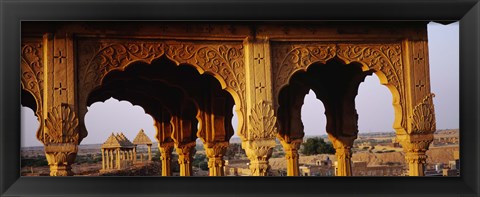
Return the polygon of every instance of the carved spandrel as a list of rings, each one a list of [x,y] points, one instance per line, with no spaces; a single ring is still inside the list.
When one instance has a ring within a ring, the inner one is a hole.
[[[23,39],[21,50],[21,80],[22,88],[26,90],[32,94],[36,101],[37,108],[33,109],[35,113],[39,120],[43,120],[43,100],[44,78],[43,50],[42,39],[38,38],[39,39],[28,40],[30,39]],[[39,127],[36,133],[37,137],[40,141],[43,141],[43,121],[40,121]]]
[[[305,44],[285,43],[281,43],[274,42],[272,45],[272,52],[273,56],[272,60],[273,86],[274,97],[278,98],[281,88],[287,84],[291,76],[296,72],[300,70],[306,71],[307,67],[316,62],[325,63],[336,55],[336,50],[335,44]]]

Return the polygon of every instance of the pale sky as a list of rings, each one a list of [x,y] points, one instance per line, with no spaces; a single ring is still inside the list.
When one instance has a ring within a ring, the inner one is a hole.
[[[431,78],[431,89],[436,96],[434,100],[437,129],[454,129],[459,128],[459,22],[448,25],[443,25],[431,22],[428,27],[430,72]],[[123,132],[128,139],[132,140],[141,128],[154,141],[155,134],[152,117],[144,111],[142,107],[134,105],[127,101],[122,101],[112,98],[102,102],[96,102],[89,107],[85,119],[88,135],[81,144],[96,144],[103,143],[112,132]],[[393,131],[393,124],[394,116],[391,92],[381,84],[375,74],[366,78],[359,88],[358,95],[355,100],[357,112],[359,116],[358,124],[360,133],[367,132]],[[324,107],[311,90],[306,97],[302,111],[302,118],[306,135],[321,135],[325,134],[326,119],[324,113]],[[39,123],[31,108],[21,106],[21,147],[42,146],[35,136]],[[235,130],[237,126],[236,113],[231,121]]]

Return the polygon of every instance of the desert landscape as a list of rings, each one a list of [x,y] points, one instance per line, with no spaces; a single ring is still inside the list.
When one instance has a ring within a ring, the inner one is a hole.
[[[161,176],[161,165],[159,151],[155,143],[152,147],[152,161],[142,160],[125,169],[115,170],[108,172],[99,172],[102,168],[102,158],[100,150],[101,144],[90,144],[88,145],[80,145],[75,164],[72,165],[72,170],[76,176]],[[407,168],[405,162],[403,149],[395,142],[395,134],[392,132],[384,132],[380,133],[360,133],[354,145],[352,163],[365,162],[367,166],[396,166],[400,167],[406,171]],[[454,156],[454,152],[459,151],[459,129],[452,130],[440,130],[435,133],[435,139],[427,152],[427,169],[434,169],[437,164],[442,164],[446,165],[451,161],[455,160]],[[21,176],[49,176],[49,171],[48,163],[45,158],[43,147],[26,147],[21,149]],[[238,138],[232,138],[230,142],[230,150],[224,158],[227,162],[227,167],[239,170],[248,171],[248,159],[242,149]],[[192,166],[193,166],[193,176],[208,176],[208,171],[207,160],[200,140],[198,140]],[[287,164],[281,145],[278,143],[269,161],[271,167],[272,175],[281,176],[286,172]],[[313,165],[318,161],[324,161],[328,158],[333,164],[336,160],[335,154],[324,154],[306,155],[300,154],[299,159],[299,165]],[[172,162],[172,166],[173,176],[178,176],[179,168],[177,162]],[[146,148],[141,148],[137,151],[139,155],[146,155],[147,151]],[[306,139],[314,137],[322,138],[329,143],[326,136],[308,136]],[[178,157],[173,150],[173,156],[172,161],[176,161]]]

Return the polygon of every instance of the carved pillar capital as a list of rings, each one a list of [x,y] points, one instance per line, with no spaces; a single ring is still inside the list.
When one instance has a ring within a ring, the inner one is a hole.
[[[328,137],[332,143],[335,149],[336,153],[335,153],[337,160],[336,172],[336,176],[352,176],[351,161],[352,153],[351,148],[353,147],[353,143],[356,138],[356,136],[335,136],[329,133]]]
[[[224,156],[227,150],[229,143],[227,142],[218,142],[216,143],[205,143],[204,145],[207,157],[208,157],[208,162],[209,172],[210,176],[223,176],[224,174],[223,168],[225,164],[225,160],[224,162],[223,157]]]
[[[430,134],[397,135],[397,140],[402,146],[404,150],[405,154],[405,159],[409,167],[409,176],[424,176],[424,170],[427,158],[426,152],[434,138],[432,133]]]
[[[158,144],[159,150],[161,154],[160,159],[163,160],[170,160],[171,158],[171,154],[173,150],[174,146],[174,143],[172,142],[168,142],[170,143],[164,143],[160,144],[160,143]]]
[[[78,145],[70,143],[51,143],[44,146],[45,148],[45,152],[48,163],[50,167],[50,176],[72,176],[74,175],[71,169],[71,164],[74,163],[78,149]]]
[[[266,176],[268,171],[270,167],[268,163],[268,160],[271,156],[274,148],[276,144],[274,139],[258,139],[260,140],[246,141],[242,142],[242,147],[246,150],[246,154],[250,161],[250,166],[252,176]]]
[[[71,165],[74,161],[78,150],[79,134],[77,130],[78,124],[78,120],[73,110],[66,103],[58,106],[51,108],[47,114],[47,117],[45,121],[44,138],[43,136],[46,157],[50,167],[50,176],[72,176]]]
[[[194,142],[190,142],[188,143],[180,144],[176,144],[175,147],[176,151],[179,156],[179,164],[183,164],[190,163],[196,143]]]
[[[175,148],[179,158],[178,157],[178,162],[180,165],[180,176],[191,176],[192,170],[191,162],[193,158],[193,155],[196,144],[195,141],[191,142],[178,144],[178,143],[175,144]]]
[[[301,145],[303,142],[303,140],[301,139],[297,139],[289,142],[284,142],[286,141],[280,140],[280,141],[284,149],[286,156],[287,160],[290,159],[298,159],[298,150],[299,150]]]

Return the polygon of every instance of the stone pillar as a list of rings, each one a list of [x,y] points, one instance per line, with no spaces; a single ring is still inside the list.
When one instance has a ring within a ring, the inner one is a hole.
[[[42,89],[43,99],[43,103],[41,103],[42,113],[42,120],[40,120],[44,129],[37,133],[37,137],[45,146],[45,155],[50,167],[50,176],[69,176],[73,175],[70,164],[74,163],[78,149],[78,145],[87,134],[84,129],[83,119],[79,118],[78,107],[78,92],[76,88],[76,70],[74,54],[74,42],[72,34],[59,30],[53,33],[48,33],[43,36],[43,75],[38,77],[43,77]]]
[[[149,144],[147,145],[148,151],[148,161],[152,161],[151,146],[151,144]]]
[[[117,168],[118,169],[120,170],[121,169],[120,162],[120,149],[118,148],[116,152],[117,153],[116,158],[116,160],[117,164],[116,162]]]
[[[114,168],[113,163],[114,158],[113,151],[114,150],[109,150],[110,156],[110,162],[109,160],[110,164],[110,169],[113,169]]]
[[[299,176],[299,163],[298,159],[299,159],[298,151],[302,142],[304,142],[300,139],[296,140],[294,140],[289,143],[282,141],[283,140],[280,141],[284,149],[287,162],[287,176]]]
[[[337,160],[337,175],[335,176],[352,176],[352,171],[351,160],[352,154],[351,149],[353,146],[353,142],[356,137],[336,137],[328,133],[328,137],[332,143],[335,149],[336,153],[335,153]]]
[[[133,163],[136,163],[137,159],[137,154],[136,156],[137,150],[136,152],[136,147],[134,147],[133,150]]]
[[[268,161],[276,144],[275,139],[277,136],[277,122],[273,105],[276,95],[272,95],[273,90],[272,79],[272,68],[270,54],[270,44],[267,36],[257,35],[254,37],[248,37],[244,40],[245,52],[246,89],[245,93],[246,97],[246,130],[240,130],[238,134],[242,140],[242,146],[250,160],[250,165],[251,175],[256,176],[266,176],[269,169]]]
[[[102,170],[105,170],[105,157],[104,150],[102,147],[101,151],[102,157]]]
[[[228,142],[219,142],[217,143],[208,143],[204,144],[204,146],[208,160],[209,176],[223,176],[225,175],[224,170],[225,160],[224,162],[223,157],[225,154],[229,144]]]
[[[188,142],[190,143],[182,144],[175,144],[175,148],[178,155],[178,160],[180,167],[180,176],[191,176],[192,174],[192,167],[191,162],[193,158],[193,153],[196,143],[194,142]]]
[[[406,162],[409,168],[408,176],[424,176],[425,167],[427,158],[426,152],[430,144],[434,140],[433,134],[428,134],[424,135],[397,135],[398,140],[404,149]]]
[[[167,143],[159,144],[159,148],[160,154],[161,154],[160,159],[162,163],[162,176],[170,176],[172,175],[171,168],[171,156],[174,145],[173,141],[169,143]]]
[[[403,91],[401,85],[397,88],[400,92],[400,98],[395,100],[400,100],[400,106],[404,113],[396,113],[396,119],[401,119],[397,122],[401,125],[396,129],[397,141],[403,146],[406,161],[409,167],[409,176],[424,176],[425,165],[427,157],[426,154],[430,144],[433,140],[433,134],[436,130],[435,115],[433,100],[435,95],[431,92],[430,85],[427,32],[426,26],[423,26],[417,30],[417,37],[410,38],[404,41],[405,51],[404,55],[405,69],[404,68],[405,80],[403,83],[406,91]]]

